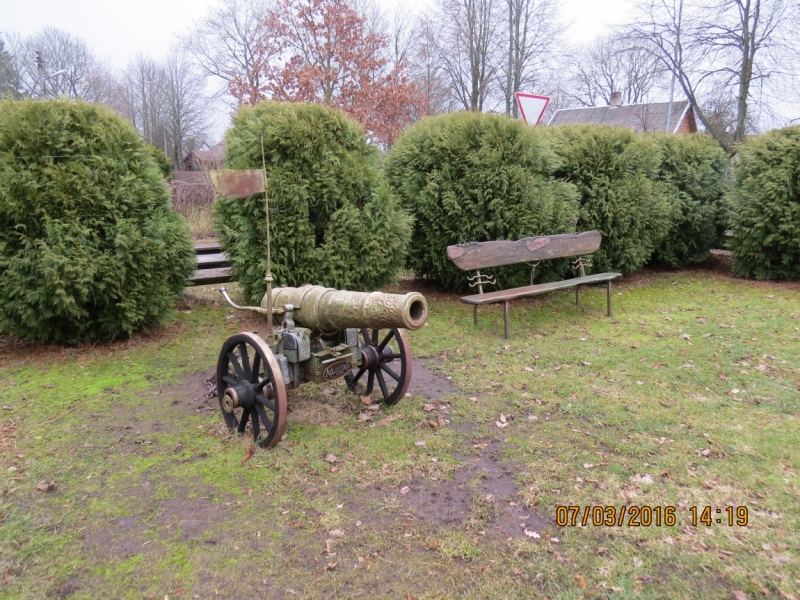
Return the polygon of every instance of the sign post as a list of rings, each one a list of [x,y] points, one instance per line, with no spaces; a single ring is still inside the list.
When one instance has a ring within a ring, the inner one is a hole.
[[[538,125],[551,99],[546,96],[535,95],[516,91],[515,95],[522,117],[526,124],[533,126]]]

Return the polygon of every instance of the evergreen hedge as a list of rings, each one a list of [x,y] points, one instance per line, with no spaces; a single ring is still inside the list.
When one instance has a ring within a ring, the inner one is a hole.
[[[627,129],[597,125],[566,125],[545,129],[545,134],[560,161],[555,175],[576,185],[580,196],[580,215],[577,230],[599,230],[604,238],[600,247],[592,256],[594,272],[617,271],[628,274],[640,269],[646,263],[668,233],[679,210],[673,194],[667,185],[656,180],[662,156],[654,140]]]
[[[734,256],[733,271],[739,275],[759,279],[800,279],[800,125],[748,138],[739,148],[740,158],[735,162],[734,173],[735,186],[726,197],[726,209],[733,235],[730,246]]]
[[[266,163],[269,179],[270,228],[272,248],[272,271],[278,285],[318,284],[340,289],[369,290],[380,288],[398,274],[403,265],[411,227],[410,218],[399,206],[385,182],[380,166],[377,150],[367,144],[362,128],[338,110],[315,104],[263,102],[253,107],[243,107],[236,114],[226,137],[226,167],[233,169],[261,168],[262,162],[260,138],[263,134]],[[233,270],[246,296],[253,302],[259,302],[265,291],[266,231],[263,193],[243,199],[218,198],[214,211],[214,223],[222,247],[230,256]]]
[[[689,264],[702,262],[708,257],[712,248],[721,240],[724,228],[721,216],[721,202],[729,184],[727,176],[730,166],[730,159],[717,141],[705,134],[680,135],[664,134],[651,134],[661,150],[661,160],[658,170],[658,179],[670,186],[673,197],[680,209],[667,234],[654,254],[653,261],[672,268],[677,268]]]
[[[168,188],[154,159],[131,125],[108,109],[77,101],[0,101],[0,331],[31,340],[77,343],[87,340],[111,340],[163,319],[182,290],[196,262],[187,224],[171,210]]]
[[[404,132],[390,151],[385,166],[389,182],[415,220],[408,262],[415,272],[432,280],[451,290],[467,291],[466,274],[455,267],[446,257],[446,246],[472,241],[509,240],[531,236],[572,232],[577,214],[576,195],[574,186],[552,179],[555,158],[536,132],[520,121],[497,115],[474,113],[451,113],[423,119]],[[524,265],[492,269],[499,289],[529,284],[530,268]],[[545,261],[537,271],[537,280],[544,281],[562,276],[567,261]]]

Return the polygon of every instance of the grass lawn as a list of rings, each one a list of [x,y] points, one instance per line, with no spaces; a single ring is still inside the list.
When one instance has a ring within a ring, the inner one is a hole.
[[[215,401],[206,399],[203,381],[213,370],[224,338],[241,330],[264,330],[263,320],[233,313],[207,289],[181,307],[170,326],[123,343],[71,349],[0,340],[0,598],[318,598],[371,596],[390,598],[800,598],[800,285],[745,282],[718,270],[700,269],[679,272],[646,271],[614,285],[614,318],[605,317],[605,287],[584,290],[579,309],[570,290],[511,304],[511,340],[502,338],[502,307],[481,308],[478,328],[473,327],[471,307],[459,304],[456,296],[422,288],[430,303],[429,326],[409,334],[418,377],[411,396],[363,421],[363,404],[343,386],[306,385],[289,394],[289,431],[284,442],[243,462],[250,441],[226,433]],[[650,506],[651,526],[633,526],[628,518],[638,506]],[[574,525],[558,526],[558,506],[578,506]],[[622,526],[599,525],[610,515],[616,521],[625,507]],[[674,507],[675,525],[664,524],[666,507]],[[585,506],[609,507],[596,515]]]

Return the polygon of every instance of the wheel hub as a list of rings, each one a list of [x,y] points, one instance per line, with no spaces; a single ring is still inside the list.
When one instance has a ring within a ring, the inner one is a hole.
[[[373,370],[379,366],[380,362],[380,355],[378,352],[376,347],[372,346],[364,346],[362,349],[362,355],[363,359],[362,364],[362,368]]]
[[[254,406],[256,397],[256,392],[252,383],[245,381],[240,381],[235,386],[226,388],[223,395],[222,404],[223,409],[228,413],[232,413],[234,409],[238,407],[247,408]]]

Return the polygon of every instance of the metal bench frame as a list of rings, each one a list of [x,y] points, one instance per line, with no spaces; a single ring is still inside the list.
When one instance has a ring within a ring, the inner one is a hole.
[[[613,272],[585,275],[585,269],[591,266],[591,259],[586,257],[598,248],[602,239],[601,234],[595,230],[578,234],[567,234],[526,238],[516,241],[475,242],[447,247],[448,258],[461,270],[473,270],[477,273],[468,279],[470,287],[478,287],[478,293],[460,298],[461,303],[473,305],[473,321],[477,327],[477,309],[479,305],[504,302],[504,338],[509,339],[509,302],[515,299],[534,296],[562,289],[575,288],[577,306],[580,300],[580,285],[605,282],[607,286],[607,316],[612,316],[611,281],[622,274]],[[485,293],[482,286],[497,284],[493,276],[480,273],[480,269],[521,263],[531,265],[531,285]],[[572,262],[572,267],[581,275],[572,279],[541,284],[533,284],[536,268],[542,260],[577,256]]]

